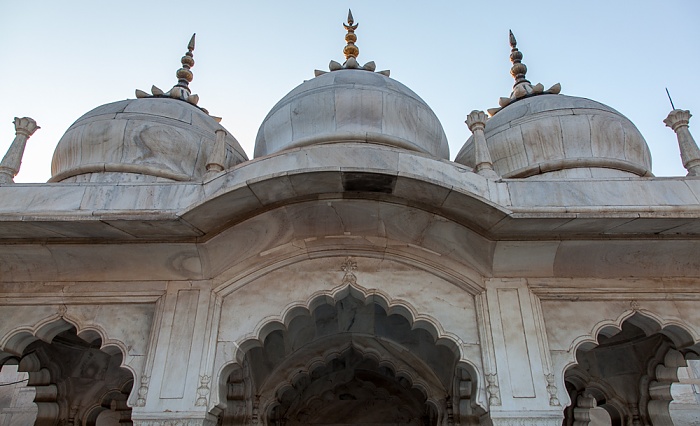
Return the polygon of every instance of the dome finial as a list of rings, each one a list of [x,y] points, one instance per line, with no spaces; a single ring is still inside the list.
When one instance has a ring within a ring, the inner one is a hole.
[[[182,100],[196,106],[199,100],[199,96],[190,92],[189,84],[193,79],[193,74],[191,70],[195,63],[193,56],[193,52],[195,48],[195,32],[192,36],[187,46],[188,50],[181,59],[182,67],[176,71],[176,76],[179,82],[174,86],[167,93],[154,85],[151,89],[151,95],[141,90],[136,90],[136,98],[162,97],[167,97]],[[208,111],[200,107],[201,110],[208,114]],[[216,120],[221,120],[217,117],[212,117]]]
[[[509,29],[509,38],[511,49],[510,59],[513,64],[511,68],[511,75],[514,77],[515,81],[514,87],[519,84],[526,83],[530,83],[525,77],[527,71],[527,67],[522,62],[523,54],[517,48],[517,41],[512,31]]]
[[[543,94],[556,94],[560,93],[561,85],[557,83],[545,91],[543,85],[539,83],[533,86],[526,78],[527,68],[522,62],[523,54],[517,49],[517,41],[512,31],[509,29],[509,42],[511,47],[510,60],[513,64],[510,73],[514,77],[515,81],[510,97],[500,97],[499,102],[500,108],[491,108],[486,111],[492,116],[511,103],[525,97]]]
[[[343,26],[347,32],[345,36],[346,45],[343,50],[346,60],[342,65],[334,60],[331,60],[329,66],[330,71],[335,71],[343,69],[356,69],[374,72],[376,68],[375,62],[371,61],[361,66],[357,61],[357,57],[359,56],[359,49],[355,44],[357,37],[355,34],[355,30],[357,29],[359,24],[355,23],[351,10],[349,8],[348,12],[347,23],[343,23]],[[315,76],[317,77],[326,73],[325,71],[315,70]],[[388,77],[391,73],[387,70],[377,72]]]
[[[357,37],[354,32],[358,27],[359,24],[354,24],[354,20],[350,8],[348,12],[347,24],[343,23],[343,25],[347,32],[345,36],[345,40],[347,44],[343,50],[343,52],[346,58],[346,62],[352,58],[356,59],[359,55],[359,48],[354,44],[357,40]]]
[[[190,69],[194,66],[193,51],[195,48],[195,39],[196,33],[192,35],[187,47],[189,49],[181,59],[182,67],[176,71],[176,76],[178,79],[178,83],[173,87],[181,87],[190,94],[189,84],[193,79],[193,74]]]

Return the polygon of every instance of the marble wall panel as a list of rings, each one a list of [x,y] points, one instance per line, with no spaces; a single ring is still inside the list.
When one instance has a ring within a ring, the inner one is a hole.
[[[276,111],[270,113],[263,125],[260,129],[258,135],[256,142],[256,146],[255,157],[278,151],[292,141],[293,137],[292,126],[289,125],[292,119],[291,114],[291,104],[286,104]]]
[[[609,117],[605,115],[594,115],[589,117],[591,129],[591,144],[593,156],[597,158],[607,158],[624,159],[624,143],[617,143],[625,140],[625,133],[620,120],[615,117]]]
[[[564,158],[564,150],[559,118],[555,116],[553,117],[543,117],[535,122],[527,122],[520,125],[526,153],[530,164],[539,163],[554,159]]]
[[[659,240],[650,241],[563,241],[559,246],[554,265],[554,275],[568,277],[700,277],[700,257],[696,255],[700,250],[700,242],[695,240],[683,241]]]
[[[571,116],[559,120],[563,137],[564,157],[569,158],[591,158],[593,155],[591,145],[591,131],[588,117],[584,116]]]
[[[374,132],[381,133],[382,129],[382,116],[383,104],[382,93],[375,90],[365,90],[353,88],[339,87],[335,89],[335,110],[336,130],[340,131],[363,132]]]
[[[323,91],[311,96],[298,98],[292,101],[290,105],[291,126],[293,133],[293,140],[297,140],[326,133],[330,134],[334,132],[336,127],[335,106],[335,95],[333,91]]]

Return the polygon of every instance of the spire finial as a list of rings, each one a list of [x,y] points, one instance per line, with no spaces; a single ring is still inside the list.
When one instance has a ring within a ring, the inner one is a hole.
[[[359,56],[359,49],[355,44],[357,37],[355,34],[355,30],[357,29],[359,24],[355,23],[351,10],[348,9],[347,23],[343,23],[343,26],[347,32],[345,36],[346,45],[343,50],[346,60],[343,64],[333,60],[330,61],[329,68],[330,72],[346,69],[351,69],[364,70],[374,72],[376,68],[375,62],[371,61],[361,66],[357,61],[357,57]],[[317,77],[326,73],[325,71],[315,70],[313,74]],[[388,77],[391,73],[387,70],[382,71],[377,72]]]
[[[512,91],[509,97],[500,97],[499,102],[500,107],[488,109],[489,116],[494,115],[503,108],[512,103],[522,98],[542,94],[556,94],[560,93],[561,85],[557,83],[545,91],[544,86],[540,83],[533,85],[526,79],[527,67],[522,62],[523,54],[517,49],[517,41],[512,31],[509,29],[509,42],[511,47],[510,60],[513,64],[510,72],[515,80]]]
[[[517,41],[512,31],[509,29],[509,38],[511,49],[510,59],[513,64],[511,68],[511,75],[514,77],[515,81],[514,87],[522,83],[530,83],[525,77],[527,71],[527,67],[522,62],[523,54],[517,48]]]
[[[356,59],[359,55],[359,48],[354,44],[357,40],[357,37],[354,32],[357,28],[359,24],[354,24],[354,20],[350,8],[348,12],[347,24],[343,24],[344,28],[348,31],[345,37],[347,44],[343,50],[346,60],[349,60],[351,57]]]
[[[178,83],[174,87],[180,87],[187,91],[187,95],[191,94],[189,87],[189,83],[193,80],[193,74],[190,69],[194,66],[193,51],[195,48],[195,39],[196,33],[192,35],[187,47],[189,49],[181,59],[182,68],[178,69],[176,73],[178,79]]]
[[[199,96],[190,92],[189,84],[193,79],[193,74],[191,70],[195,63],[193,56],[193,52],[195,48],[195,32],[192,36],[187,46],[188,50],[181,59],[182,67],[176,71],[176,76],[179,82],[167,92],[165,92],[154,85],[151,89],[151,95],[141,90],[136,89],[136,98],[142,98],[159,97],[161,98],[166,97],[182,100],[196,106],[199,100]],[[199,108],[206,113],[209,114],[205,108]],[[215,120],[221,120],[217,117],[214,117]]]

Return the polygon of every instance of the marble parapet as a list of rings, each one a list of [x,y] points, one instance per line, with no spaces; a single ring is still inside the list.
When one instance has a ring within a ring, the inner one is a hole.
[[[179,183],[82,183],[18,184],[0,187],[0,240],[57,240],[84,239],[135,240],[164,239],[181,240],[205,238],[260,212],[301,200],[330,199],[369,199],[410,206],[437,214],[466,226],[493,240],[503,237],[538,238],[596,237],[691,236],[700,234],[700,178],[626,178],[575,180],[488,180],[474,173],[468,167],[423,155],[388,148],[337,144],[288,151],[248,162],[203,182]]]

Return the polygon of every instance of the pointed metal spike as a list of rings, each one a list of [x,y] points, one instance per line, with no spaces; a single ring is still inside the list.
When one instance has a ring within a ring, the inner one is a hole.
[[[188,50],[193,51],[195,48],[195,39],[196,33],[194,33],[191,38],[188,44]]]
[[[509,31],[509,39],[510,45],[513,49],[514,48],[517,46],[517,42],[515,37],[512,31],[510,29]]]
[[[353,15],[352,14],[351,9],[349,9],[348,14],[348,23],[349,25],[353,25],[354,21]]]

